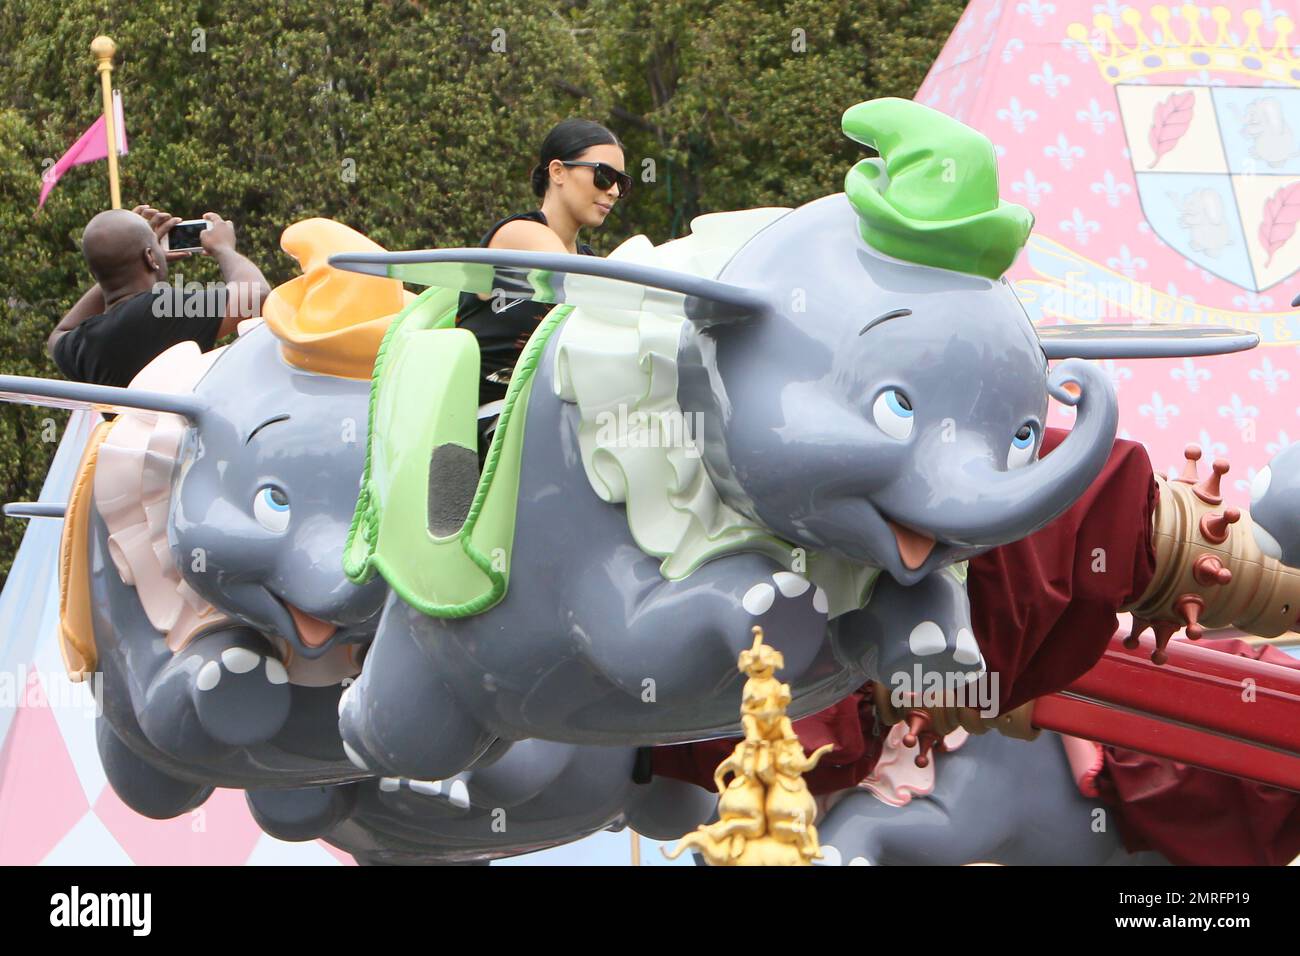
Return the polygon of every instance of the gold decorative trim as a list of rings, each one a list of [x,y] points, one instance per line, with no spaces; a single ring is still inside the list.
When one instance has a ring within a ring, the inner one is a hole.
[[[90,510],[93,506],[94,471],[99,449],[112,426],[113,422],[101,422],[92,431],[82,455],[66,508],[60,544],[59,567],[59,586],[60,648],[69,679],[74,682],[82,682],[96,670],[97,658],[90,601],[89,536]]]

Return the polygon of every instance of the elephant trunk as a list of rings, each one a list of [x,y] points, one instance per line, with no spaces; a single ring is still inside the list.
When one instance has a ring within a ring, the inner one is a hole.
[[[960,467],[950,480],[964,483],[969,491],[962,495],[963,507],[947,509],[926,527],[940,539],[969,546],[991,547],[1015,541],[1039,529],[1067,510],[1086,490],[1104,468],[1114,443],[1118,420],[1117,400],[1108,377],[1092,363],[1070,358],[1053,369],[1047,382],[1050,395],[1078,409],[1076,424],[1067,437],[1050,455],[1021,468],[1000,471],[985,460]]]

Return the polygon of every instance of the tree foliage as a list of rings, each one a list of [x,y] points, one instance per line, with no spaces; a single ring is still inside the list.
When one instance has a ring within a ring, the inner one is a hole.
[[[589,241],[603,254],[637,232],[659,242],[684,233],[699,213],[763,205],[795,205],[840,189],[845,171],[862,150],[839,133],[839,116],[848,105],[879,95],[912,96],[964,7],[963,0],[595,0],[544,5],[522,0],[155,0],[127,5],[98,0],[5,0],[0,6],[0,372],[56,376],[43,348],[48,331],[90,282],[77,247],[84,222],[108,204],[104,163],[76,167],[64,176],[39,216],[32,217],[42,172],[96,118],[100,96],[88,43],[101,32],[118,41],[115,82],[123,94],[131,152],[121,160],[123,205],[149,202],[189,219],[211,209],[235,220],[241,248],[276,283],[293,276],[294,263],[277,248],[280,231],[298,218],[328,216],[353,226],[390,249],[474,244],[493,220],[536,205],[527,180],[545,131],[567,115],[603,121],[624,139],[637,191]],[[63,416],[50,410],[5,405],[0,408],[0,484],[6,502],[37,497]],[[24,528],[14,520],[0,525],[0,575],[7,571]],[[217,279],[210,262],[185,263],[184,280]]]

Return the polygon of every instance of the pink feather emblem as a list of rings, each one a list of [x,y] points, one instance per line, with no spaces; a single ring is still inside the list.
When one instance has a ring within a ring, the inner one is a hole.
[[[1265,266],[1270,266],[1275,252],[1283,246],[1294,234],[1300,217],[1300,181],[1279,189],[1266,201],[1258,234],[1261,243],[1268,254]]]
[[[1194,95],[1190,90],[1179,93],[1174,93],[1156,105],[1148,138],[1149,144],[1155,155],[1149,168],[1153,168],[1162,156],[1173,148],[1187,131],[1193,118]]]

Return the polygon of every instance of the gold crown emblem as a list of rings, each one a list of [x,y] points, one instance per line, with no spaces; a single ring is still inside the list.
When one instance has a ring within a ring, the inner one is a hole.
[[[1132,30],[1132,43],[1127,43],[1118,35],[1113,18],[1105,14],[1095,15],[1091,32],[1081,23],[1071,23],[1066,32],[1072,40],[1084,44],[1091,53],[1104,79],[1111,84],[1159,73],[1184,70],[1241,73],[1276,82],[1300,84],[1300,59],[1292,55],[1288,41],[1295,24],[1284,16],[1272,20],[1273,40],[1266,44],[1260,34],[1265,18],[1259,9],[1244,10],[1240,17],[1245,30],[1232,30],[1232,11],[1220,5],[1210,10],[1211,25],[1202,26],[1201,8],[1187,3],[1177,9],[1184,26],[1177,30],[1173,24],[1174,12],[1161,4],[1152,8],[1149,15],[1159,26],[1160,42],[1154,41],[1142,25],[1142,15],[1132,7],[1124,10],[1119,19]],[[1235,32],[1246,39],[1235,43],[1232,36]]]

